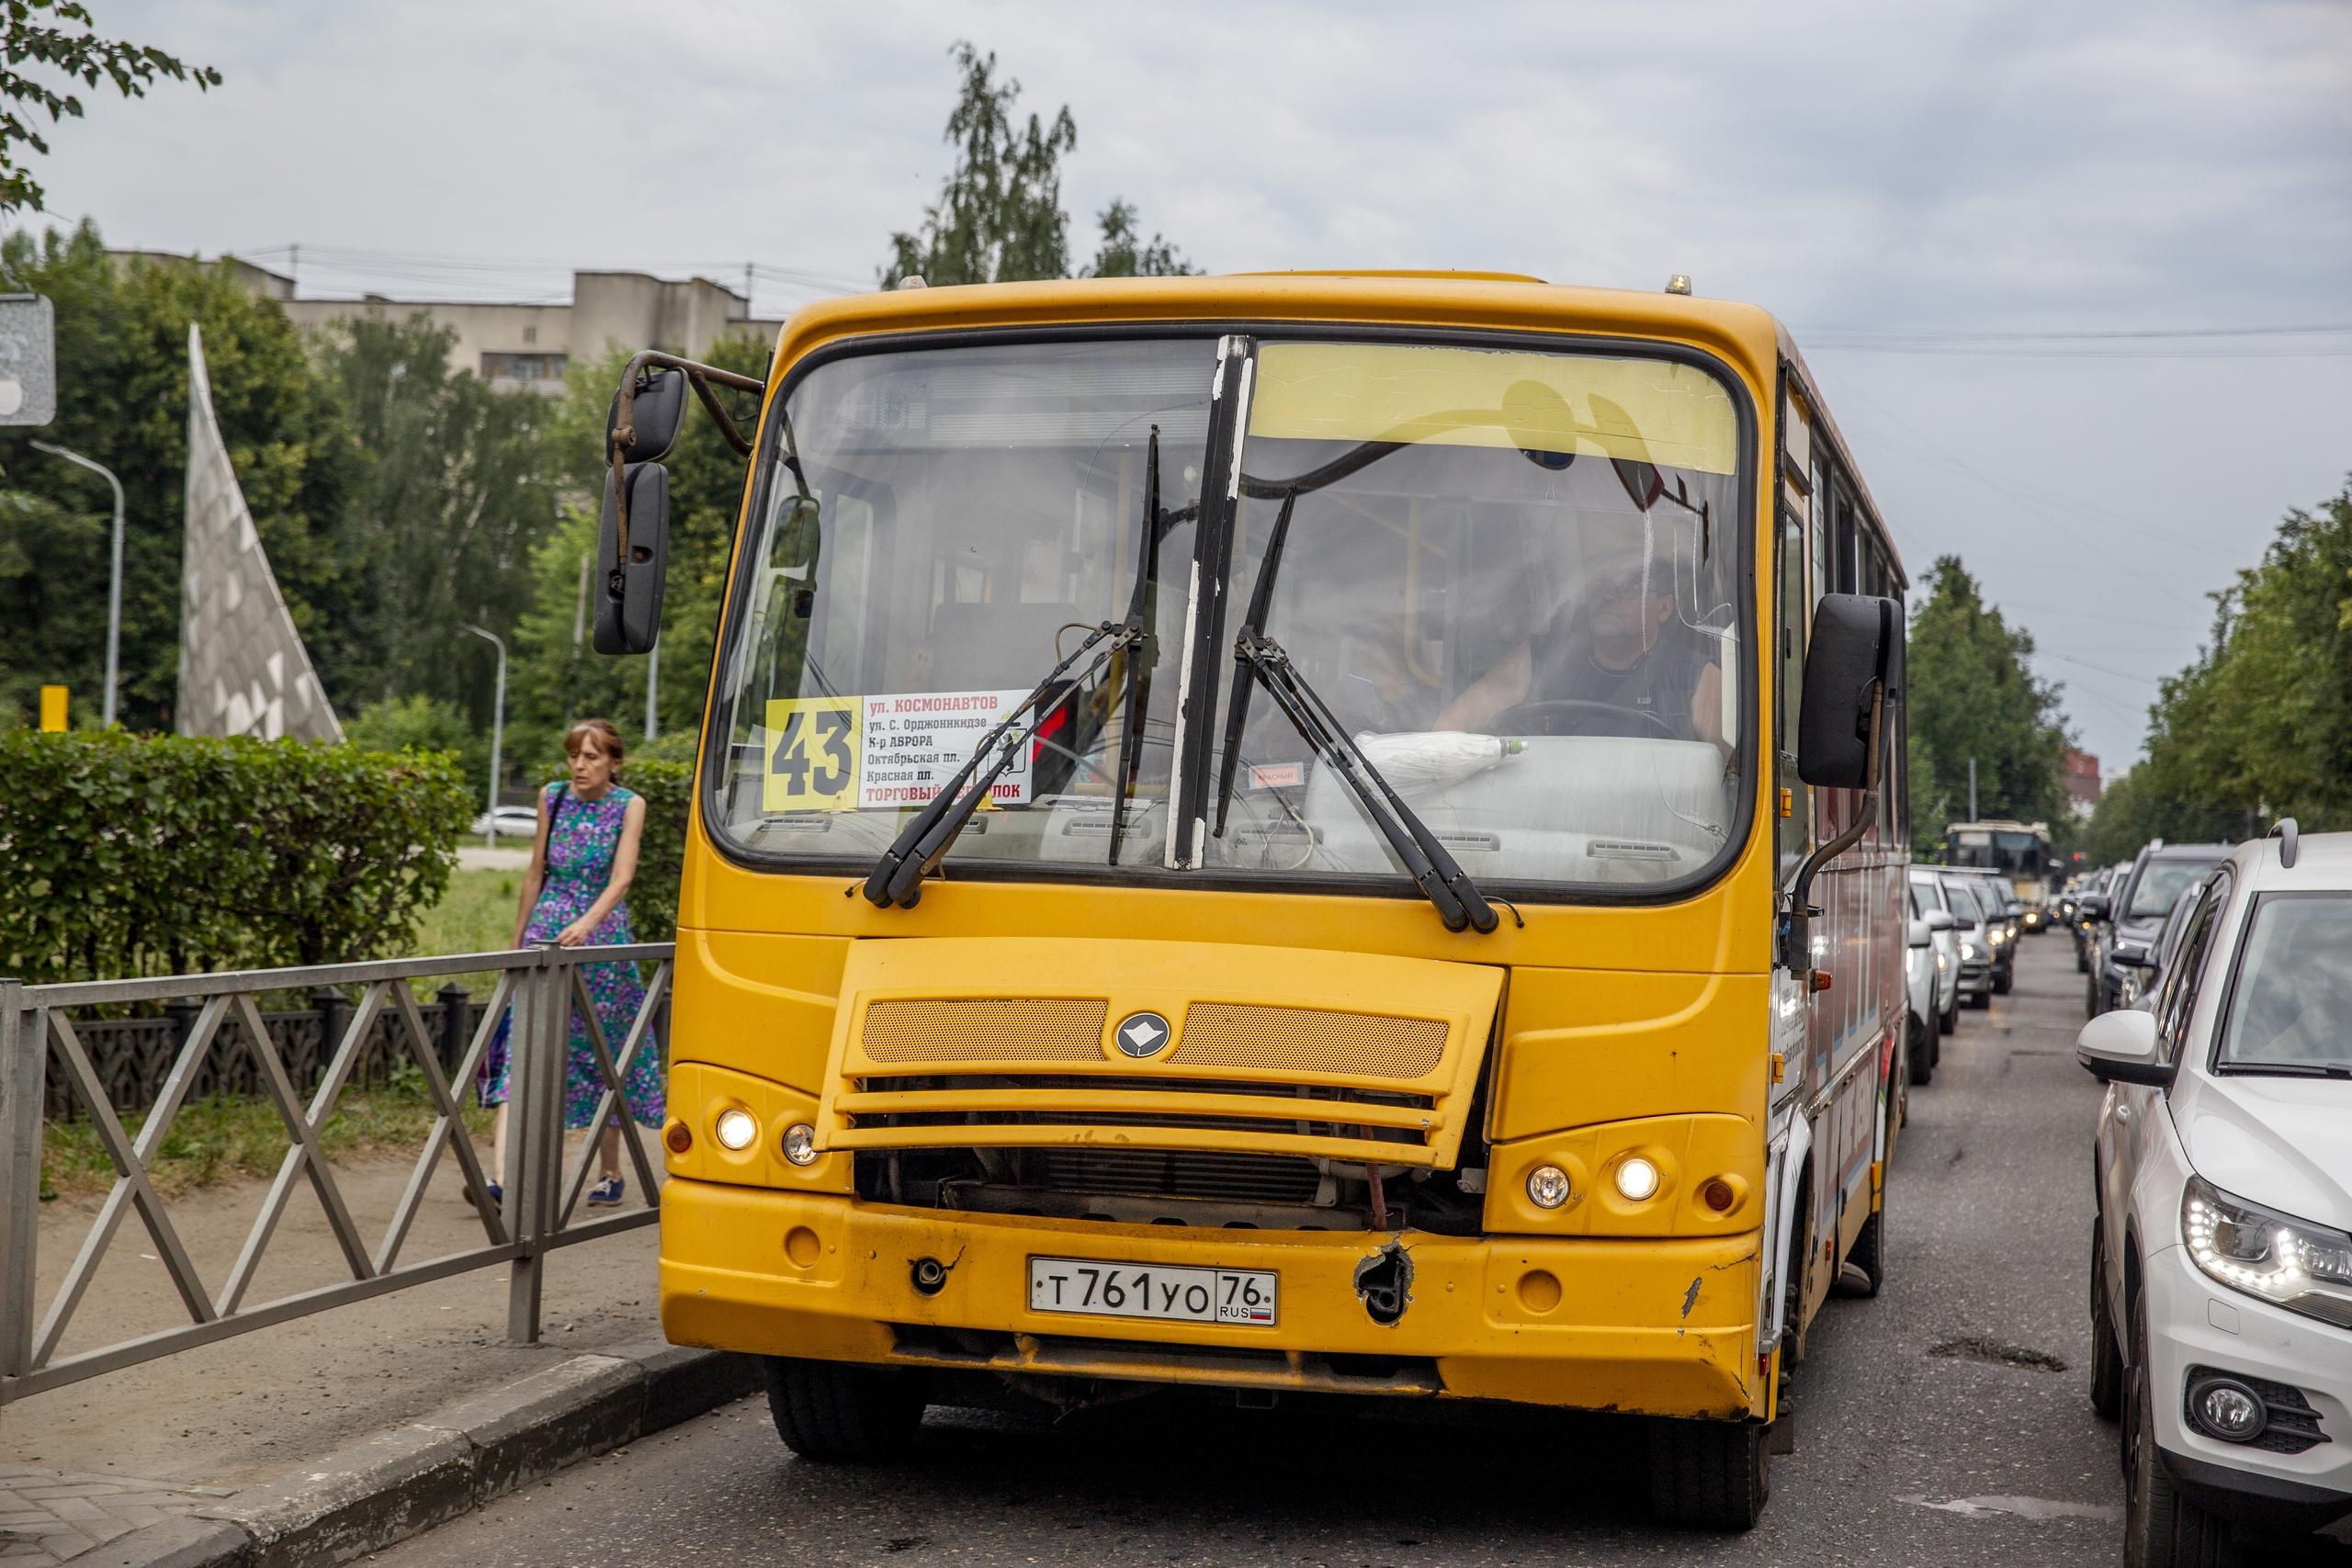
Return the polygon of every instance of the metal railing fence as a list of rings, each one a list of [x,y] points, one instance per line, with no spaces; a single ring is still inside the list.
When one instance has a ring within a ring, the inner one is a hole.
[[[659,1191],[641,1129],[627,1112],[623,1087],[632,1065],[665,1037],[673,944],[556,948],[197,976],[34,986],[0,978],[0,1403],[359,1300],[494,1264],[508,1264],[507,1337],[537,1341],[545,1256],[551,1250],[657,1221]],[[253,1076],[285,1123],[289,1145],[240,1251],[217,1289],[209,1289],[182,1244],[150,1174],[173,1122],[218,1047],[249,1053]],[[371,1249],[347,1209],[320,1137],[363,1054],[375,1047],[389,1015],[438,1113],[382,1236]],[[52,1064],[78,1100],[118,1173],[69,1267],[44,1308],[37,1271],[44,1121]],[[199,1009],[136,1137],[129,1135],[74,1021],[75,1009],[191,998]],[[191,1320],[184,1325],[58,1356],[65,1333],[126,1215],[135,1209]],[[297,1187],[307,1184],[321,1205],[351,1279],[254,1303],[245,1298]],[[255,998],[266,992],[362,987],[314,1089],[304,1101]],[[458,1107],[511,1006],[509,1109],[503,1205],[489,1202],[482,1163]],[[446,1151],[456,1157],[485,1241],[428,1260],[401,1261],[402,1247]],[[486,971],[497,980],[459,1059],[449,1068],[409,982]],[[596,1134],[616,1111],[639,1197],[634,1207],[592,1219],[573,1219],[594,1167]],[[642,1003],[616,1050],[586,987],[584,965],[624,962],[652,965]],[[563,1117],[569,1034],[580,1019],[602,1087],[589,1135],[566,1170]]]

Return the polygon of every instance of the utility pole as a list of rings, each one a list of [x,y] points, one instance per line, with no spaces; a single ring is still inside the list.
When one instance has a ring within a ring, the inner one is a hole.
[[[1977,779],[1977,761],[1973,757],[1968,761],[1969,785],[1969,820],[1973,821],[1978,820]]]
[[[647,661],[648,674],[645,717],[645,738],[648,742],[654,740],[658,733],[658,709],[659,647],[657,631],[656,642],[649,651]]]
[[[481,626],[468,624],[464,629],[491,642],[497,649],[497,658],[490,770],[487,794],[488,840],[490,847],[495,848],[497,831],[498,785],[502,769],[503,699],[506,676],[507,656],[503,639]]]
[[[69,449],[48,442],[33,441],[30,446],[101,475],[109,483],[113,493],[113,509],[107,625],[105,656],[105,678],[102,703],[102,728],[113,728],[116,718],[125,525],[124,490],[116,475],[108,468]]]
[[[577,660],[586,633],[587,610],[593,570],[593,555],[589,553],[582,554],[571,649],[573,658]]]

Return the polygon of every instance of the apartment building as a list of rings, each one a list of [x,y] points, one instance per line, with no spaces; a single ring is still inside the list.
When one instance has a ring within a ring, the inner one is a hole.
[[[638,272],[581,271],[573,273],[571,299],[564,304],[404,300],[369,293],[358,299],[301,299],[289,276],[231,256],[208,263],[197,257],[153,252],[114,252],[118,265],[149,263],[220,266],[255,295],[276,300],[298,327],[322,327],[338,319],[373,315],[400,320],[422,314],[456,333],[450,362],[504,389],[558,393],[572,358],[598,356],[616,346],[658,349],[695,358],[707,355],[713,342],[729,333],[744,332],[773,341],[782,321],[752,317],[745,295],[704,276],[671,280]]]

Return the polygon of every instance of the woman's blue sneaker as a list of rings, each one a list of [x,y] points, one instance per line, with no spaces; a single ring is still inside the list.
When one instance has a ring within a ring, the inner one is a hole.
[[[586,1195],[586,1202],[592,1206],[616,1206],[622,1202],[625,1188],[624,1179],[617,1176],[605,1179],[591,1189]]]
[[[481,1192],[486,1197],[489,1206],[503,1207],[503,1185],[494,1179],[484,1182]],[[477,1193],[469,1188],[468,1193],[468,1202],[477,1204]]]

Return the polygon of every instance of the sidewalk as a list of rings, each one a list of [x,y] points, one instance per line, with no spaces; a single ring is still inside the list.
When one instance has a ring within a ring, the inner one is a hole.
[[[507,1269],[501,1264],[324,1312],[28,1397],[0,1411],[0,1561],[51,1562],[162,1515],[185,1513],[477,1395],[500,1390],[586,1353],[641,1358],[659,1338],[654,1267],[658,1232],[650,1226],[553,1251],[546,1260],[542,1344],[531,1348],[504,1341]],[[188,1321],[136,1213],[126,1215],[60,1350],[61,1356]],[[252,1304],[349,1277],[316,1199],[305,1183],[293,1193],[247,1300]],[[262,1201],[267,1184],[243,1180],[182,1196],[167,1207],[208,1291],[219,1291]],[[404,1261],[424,1260],[482,1241],[481,1224],[462,1200],[455,1161],[447,1157],[401,1253]],[[404,1186],[412,1162],[400,1157],[344,1162],[334,1173],[364,1240],[376,1245]],[[41,1211],[39,1277],[43,1310],[83,1241],[98,1199],[59,1199]]]

